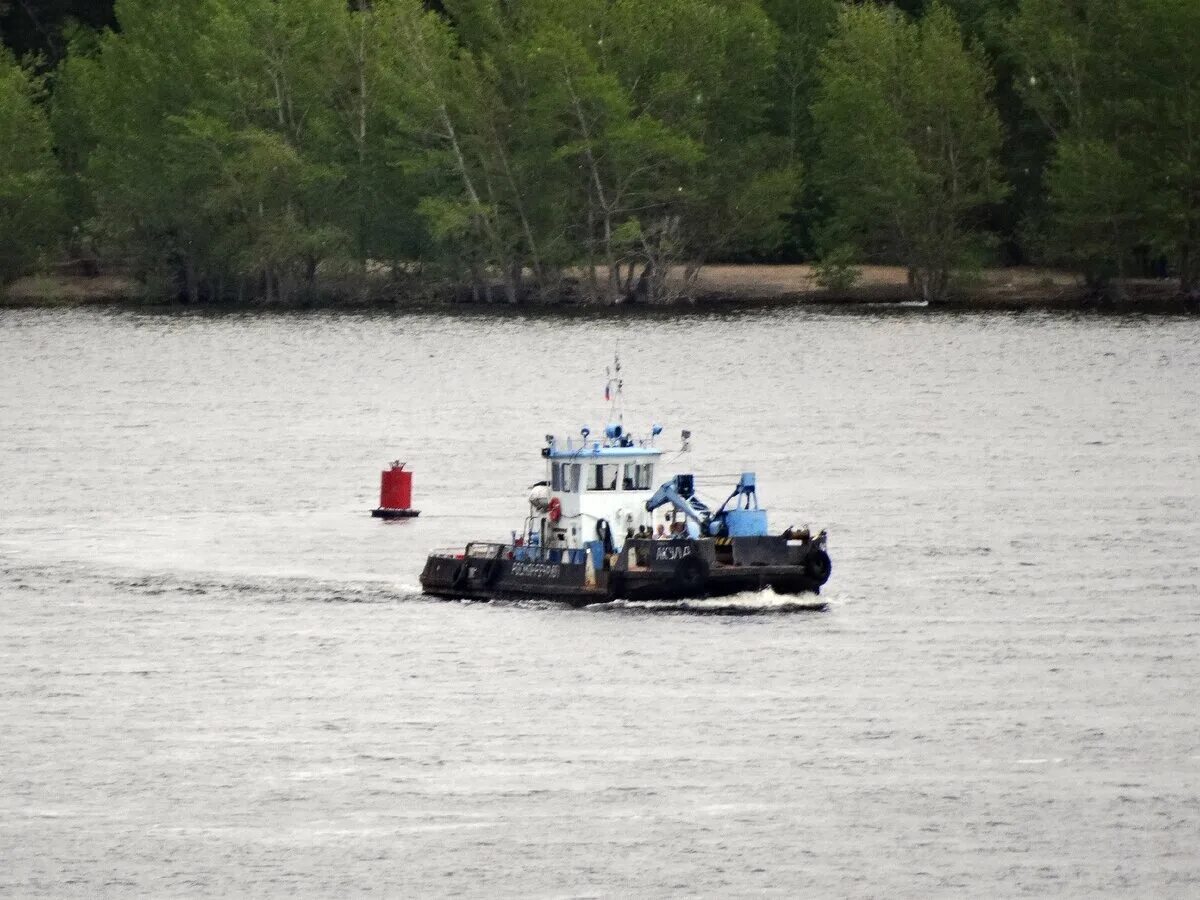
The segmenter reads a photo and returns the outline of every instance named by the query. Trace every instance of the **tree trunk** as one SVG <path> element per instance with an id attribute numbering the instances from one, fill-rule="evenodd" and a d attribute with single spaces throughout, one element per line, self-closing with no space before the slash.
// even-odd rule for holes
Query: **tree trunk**
<path id="1" fill-rule="evenodd" d="M 908 268 L 908 281 L 910 292 L 914 299 L 932 304 L 944 300 L 949 283 L 949 271 L 943 268 L 918 264 Z"/>
<path id="2" fill-rule="evenodd" d="M 510 282 L 513 295 L 513 302 L 519 302 L 523 299 L 524 289 L 524 266 L 518 261 L 513 261 L 511 268 Z"/>
<path id="3" fill-rule="evenodd" d="M 637 262 L 631 260 L 628 265 L 628 271 L 626 276 L 621 279 L 621 292 L 623 297 L 627 300 L 632 300 L 637 289 L 638 283 L 635 283 L 635 276 L 637 273 Z"/>
<path id="4" fill-rule="evenodd" d="M 694 287 L 702 268 L 702 262 L 694 260 L 686 264 L 684 275 L 684 285 L 683 289 L 690 297 Z"/>
<path id="5" fill-rule="evenodd" d="M 491 245 L 494 258 L 498 261 L 502 261 L 501 242 L 498 235 L 484 210 L 481 198 L 471 177 L 457 131 L 445 105 L 440 103 L 438 111 L 443 129 L 443 136 L 451 148 L 459 175 L 471 206 L 473 218 L 485 235 Z"/>
<path id="6" fill-rule="evenodd" d="M 522 195 L 513 172 L 501 137 L 495 127 L 495 123 L 489 119 L 496 152 L 500 160 L 511 194 L 514 208 L 518 216 L 529 253 L 533 273 L 535 281 L 541 282 L 544 278 L 538 245 L 533 233 L 525 208 Z M 520 278 L 515 280 L 519 284 Z"/>
<path id="7" fill-rule="evenodd" d="M 1197 226 L 1193 223 L 1189 223 L 1188 233 L 1179 246 L 1179 273 L 1181 293 L 1189 296 L 1200 291 L 1200 255 L 1196 251 L 1196 236 Z"/>
<path id="8" fill-rule="evenodd" d="M 589 295 L 588 299 L 592 302 L 598 301 L 600 293 L 597 272 L 597 251 L 595 237 L 595 217 L 594 206 L 590 191 L 588 197 L 586 242 L 587 246 L 587 262 L 586 279 Z"/>
<path id="9" fill-rule="evenodd" d="M 356 6 L 359 16 L 363 17 L 359 23 L 358 57 L 356 61 L 358 68 L 358 86 L 359 90 L 356 140 L 358 160 L 357 192 L 358 196 L 358 235 L 357 245 L 359 258 L 364 268 L 368 265 L 367 252 L 366 154 L 368 121 L 368 102 L 366 35 L 366 3 L 360 1 Z"/>
<path id="10" fill-rule="evenodd" d="M 187 302 L 194 304 L 198 303 L 199 299 L 199 283 L 195 269 L 194 262 L 190 254 L 185 254 L 183 268 L 184 266 L 185 292 Z"/>
<path id="11" fill-rule="evenodd" d="M 654 284 L 654 266 L 652 261 L 648 261 L 642 270 L 632 293 L 635 299 L 645 302 L 653 301 Z"/>
<path id="12" fill-rule="evenodd" d="M 599 168 L 598 162 L 592 148 L 592 135 L 579 97 L 575 91 L 573 81 L 569 73 L 564 73 L 566 86 L 570 92 L 575 113 L 585 145 L 584 154 L 588 164 L 589 173 L 596 199 L 601 211 L 604 237 L 604 255 L 609 293 L 608 302 L 614 302 L 620 295 L 620 282 L 613 242 L 613 209 L 608 200 Z"/>

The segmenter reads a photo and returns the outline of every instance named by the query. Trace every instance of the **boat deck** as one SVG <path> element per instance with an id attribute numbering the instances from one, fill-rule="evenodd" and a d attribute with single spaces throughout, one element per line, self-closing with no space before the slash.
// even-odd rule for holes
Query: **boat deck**
<path id="1" fill-rule="evenodd" d="M 605 568 L 595 572 L 586 551 L 533 549 L 492 543 L 470 543 L 462 554 L 448 551 L 431 554 L 421 575 L 422 589 L 429 594 L 449 599 L 544 599 L 579 606 L 621 599 L 635 601 L 701 599 L 767 590 L 786 595 L 818 594 L 829 572 L 814 569 L 808 560 L 809 546 L 797 548 L 782 538 L 754 539 L 741 546 L 737 538 L 721 547 L 712 539 L 656 541 L 630 540 L 619 554 L 605 559 Z M 813 602 L 812 609 L 823 608 L 824 602 Z"/>

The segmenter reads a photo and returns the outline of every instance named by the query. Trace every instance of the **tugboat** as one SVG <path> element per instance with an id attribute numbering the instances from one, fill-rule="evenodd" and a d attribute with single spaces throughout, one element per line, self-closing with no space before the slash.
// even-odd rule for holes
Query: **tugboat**
<path id="1" fill-rule="evenodd" d="M 678 474 L 655 488 L 655 475 L 664 452 L 653 444 L 663 429 L 655 424 L 648 438 L 638 439 L 626 432 L 620 416 L 595 439 L 585 426 L 578 440 L 547 435 L 541 454 L 546 462 L 547 479 L 532 486 L 524 528 L 507 542 L 474 541 L 459 549 L 433 552 L 428 558 L 420 579 L 425 594 L 448 599 L 544 599 L 580 606 L 622 599 L 632 601 L 702 599 L 770 588 L 778 594 L 818 594 L 832 573 L 825 530 L 813 537 L 807 528 L 770 535 L 766 510 L 759 507 L 754 473 L 744 472 L 730 495 L 715 511 L 697 496 L 693 474 Z M 816 599 L 791 606 L 822 611 L 827 604 Z M 614 412 L 622 389 L 618 360 Z M 684 430 L 682 450 L 687 450 L 691 434 Z M 605 394 L 612 395 L 613 378 Z"/>

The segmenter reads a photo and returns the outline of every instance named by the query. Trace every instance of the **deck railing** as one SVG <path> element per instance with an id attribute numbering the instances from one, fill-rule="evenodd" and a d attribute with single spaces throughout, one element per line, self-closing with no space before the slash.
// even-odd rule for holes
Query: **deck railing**
<path id="1" fill-rule="evenodd" d="M 518 561 L 560 564 L 581 564 L 586 561 L 588 550 L 584 548 L 573 549 L 507 544 L 491 542 L 471 542 L 464 548 L 444 548 L 433 551 L 431 555 L 452 558 L 485 560 L 503 558 Z"/>

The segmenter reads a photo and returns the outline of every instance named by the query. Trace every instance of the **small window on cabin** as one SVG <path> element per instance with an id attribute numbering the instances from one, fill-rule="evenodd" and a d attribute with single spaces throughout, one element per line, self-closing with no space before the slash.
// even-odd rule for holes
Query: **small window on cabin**
<path id="1" fill-rule="evenodd" d="M 594 465 L 590 467 L 589 481 L 588 488 L 594 491 L 616 491 L 620 466 L 612 463 L 607 465 Z"/>
<path id="2" fill-rule="evenodd" d="M 578 492 L 581 473 L 581 464 L 555 463 L 551 467 L 551 489 L 556 492 L 573 493 Z"/>
<path id="3" fill-rule="evenodd" d="M 654 468 L 652 463 L 644 464 L 638 466 L 637 483 L 637 489 L 642 490 L 650 490 L 653 486 L 653 470 Z"/>
<path id="4" fill-rule="evenodd" d="M 624 467 L 623 490 L 650 490 L 651 484 L 652 464 L 635 464 L 631 463 Z"/>

